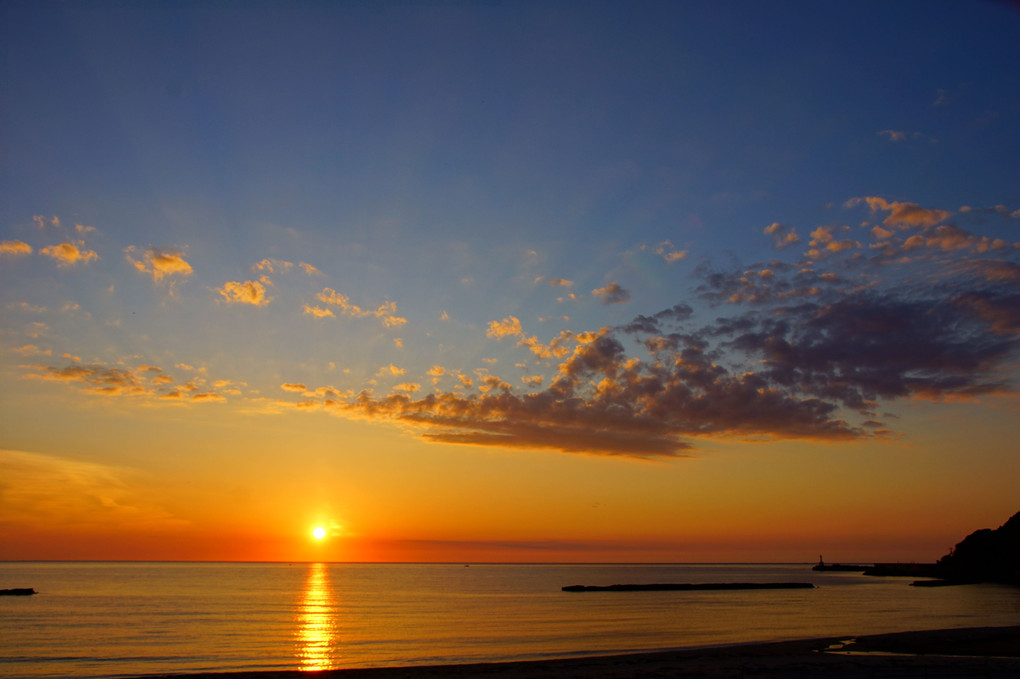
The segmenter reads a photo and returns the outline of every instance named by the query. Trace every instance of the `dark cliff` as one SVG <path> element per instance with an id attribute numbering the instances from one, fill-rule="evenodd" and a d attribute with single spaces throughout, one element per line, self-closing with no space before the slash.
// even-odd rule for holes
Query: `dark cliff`
<path id="1" fill-rule="evenodd" d="M 955 546 L 950 553 L 940 559 L 937 564 L 938 576 L 948 580 L 959 582 L 994 582 L 1020 585 L 1020 511 L 997 529 L 984 529 L 976 531 Z"/>

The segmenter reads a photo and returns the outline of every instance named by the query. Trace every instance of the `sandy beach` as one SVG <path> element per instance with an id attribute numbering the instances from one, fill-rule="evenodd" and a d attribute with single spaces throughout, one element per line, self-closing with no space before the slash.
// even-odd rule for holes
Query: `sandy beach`
<path id="1" fill-rule="evenodd" d="M 793 679 L 835 678 L 840 679 L 904 679 L 1005 678 L 1020 677 L 1020 626 L 922 631 L 843 638 L 829 638 L 660 652 L 550 660 L 456 665 L 334 670 L 315 673 L 292 671 L 147 675 L 147 676 L 234 679 L 278 679 L 316 676 L 333 679 L 430 679 L 447 676 L 457 679 L 546 679 L 570 677 L 605 679 L 665 678 L 670 677 Z"/>

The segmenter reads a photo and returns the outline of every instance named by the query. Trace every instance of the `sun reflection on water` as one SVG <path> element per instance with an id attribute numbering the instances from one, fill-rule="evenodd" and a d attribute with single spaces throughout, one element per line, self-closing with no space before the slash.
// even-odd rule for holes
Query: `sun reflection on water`
<path id="1" fill-rule="evenodd" d="M 298 618 L 299 625 L 297 635 L 299 646 L 297 651 L 301 670 L 310 671 L 333 669 L 337 664 L 337 655 L 335 645 L 337 634 L 335 615 L 335 604 L 329 579 L 328 566 L 322 563 L 310 564 Z"/>

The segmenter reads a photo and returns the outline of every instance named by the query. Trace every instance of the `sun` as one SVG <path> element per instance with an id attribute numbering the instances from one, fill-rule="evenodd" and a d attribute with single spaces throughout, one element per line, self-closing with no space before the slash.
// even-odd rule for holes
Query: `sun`
<path id="1" fill-rule="evenodd" d="M 313 537 L 318 540 L 324 539 L 326 535 L 326 529 L 320 526 L 314 528 L 312 532 Z"/>

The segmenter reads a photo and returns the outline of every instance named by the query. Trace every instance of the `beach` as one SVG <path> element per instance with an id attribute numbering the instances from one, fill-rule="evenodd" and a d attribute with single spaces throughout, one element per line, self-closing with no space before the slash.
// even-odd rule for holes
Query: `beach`
<path id="1" fill-rule="evenodd" d="M 804 679 L 834 677 L 838 679 L 1005 678 L 1020 677 L 1020 626 L 919 631 L 843 638 L 826 638 L 657 652 L 534 661 L 315 671 L 314 676 L 332 679 L 428 679 L 447 677 L 458 679 L 547 679 L 569 677 L 600 679 L 632 679 L 656 677 L 701 677 L 707 679 L 726 679 L 752 677 L 764 679 Z M 186 677 L 190 679 L 276 679 L 308 677 L 310 672 L 285 671 L 275 672 L 198 673 L 146 675 L 146 679 L 157 677 Z"/>

